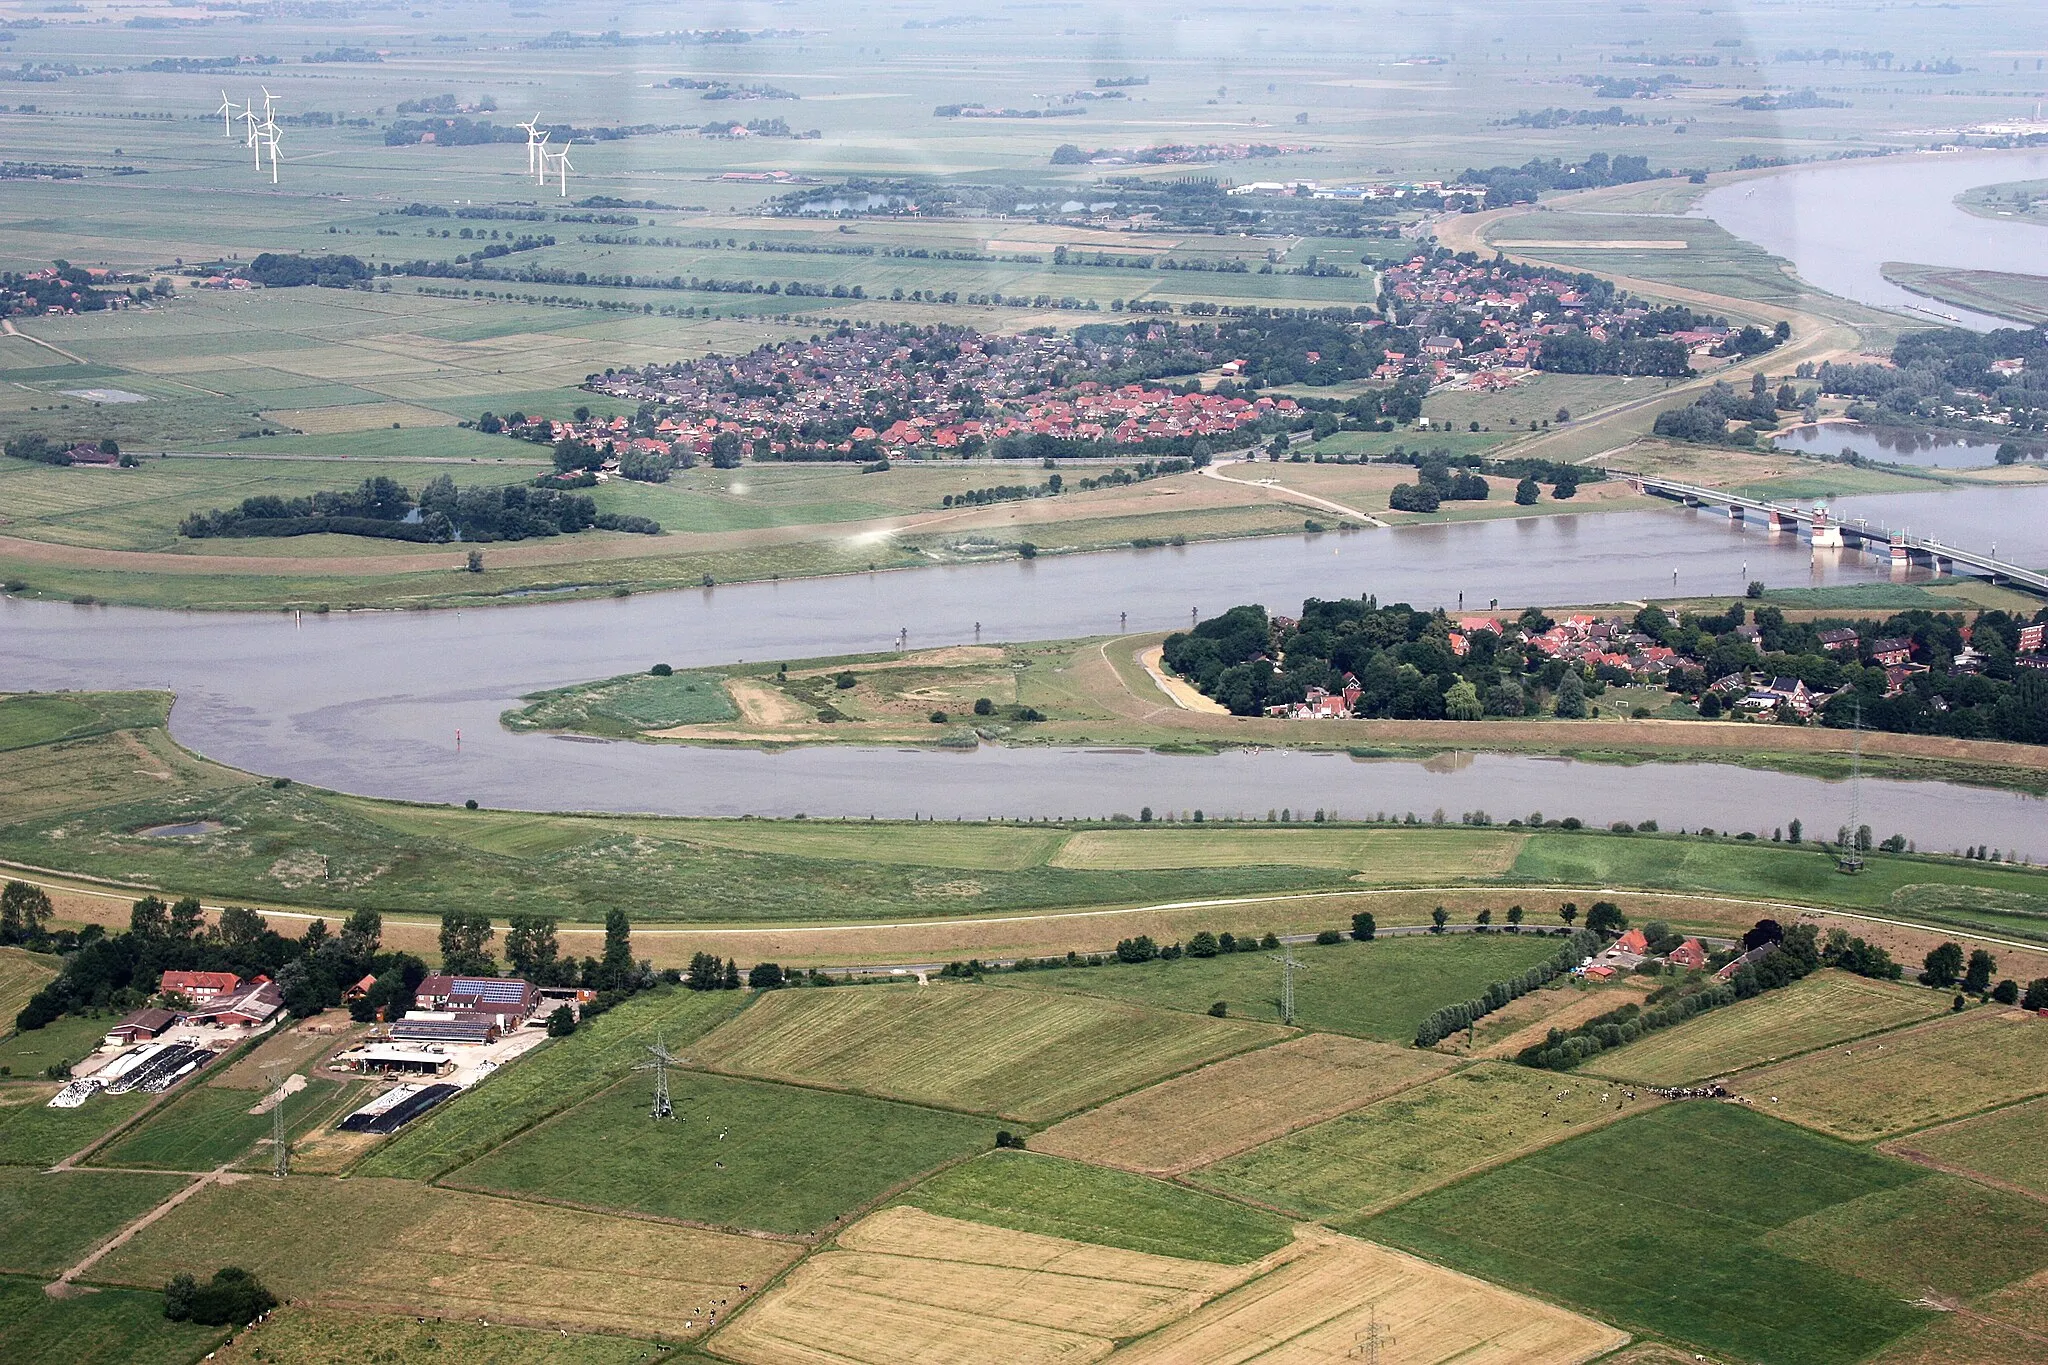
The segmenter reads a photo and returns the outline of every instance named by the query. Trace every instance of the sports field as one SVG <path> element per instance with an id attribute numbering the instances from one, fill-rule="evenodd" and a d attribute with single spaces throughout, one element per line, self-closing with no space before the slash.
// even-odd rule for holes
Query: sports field
<path id="1" fill-rule="evenodd" d="M 1924 1155 L 1933 1160 L 2048 1199 L 2048 1144 L 2042 1140 L 2048 1124 L 2048 1100 L 2035 1100 L 1918 1133 L 1886 1145 L 1886 1150 L 1898 1149 Z"/>
<path id="2" fill-rule="evenodd" d="M 1603 1083 L 1484 1061 L 1462 1071 L 1284 1137 L 1194 1172 L 1190 1179 L 1200 1185 L 1351 1229 L 1361 1216 L 1515 1154 L 1553 1143 L 1654 1102 L 1624 1100 L 1618 1088 Z"/>
<path id="3" fill-rule="evenodd" d="M 1443 1073 L 1452 1063 L 1429 1054 L 1318 1032 L 1212 1064 L 1120 1098 L 1066 1120 L 1032 1139 L 1033 1149 L 1153 1174 L 1176 1174 L 1223 1159 L 1285 1133 L 1334 1116 Z"/>
<path id="4" fill-rule="evenodd" d="M 1720 1075 L 1929 1018 L 1948 1009 L 1948 997 L 1938 991 L 1863 978 L 1836 971 L 1822 971 L 1787 986 L 1648 1035 L 1617 1050 L 1602 1054 L 1589 1070 L 1654 1085 L 1671 1086 Z"/>
<path id="5" fill-rule="evenodd" d="M 679 1053 L 748 1002 L 732 993 L 671 990 L 639 995 L 585 1023 L 570 1038 L 551 1041 L 469 1091 L 410 1124 L 362 1163 L 358 1174 L 431 1180 L 485 1155 L 522 1132 L 626 1076 L 649 1057 L 647 1047 L 659 1038 Z"/>
<path id="6" fill-rule="evenodd" d="M 55 1276 L 77 1262 L 102 1240 L 165 1199 L 188 1182 L 179 1176 L 120 1172 L 75 1171 L 51 1173 L 24 1167 L 0 1167 L 0 1274 Z"/>
<path id="7" fill-rule="evenodd" d="M 1728 1105 L 1687 1101 L 1662 1107 L 1430 1194 L 1364 1222 L 1360 1234 L 1584 1311 L 1621 1326 L 1760 1365 L 1848 1365 L 1923 1322 L 1925 1313 L 1902 1302 L 1891 1284 L 1855 1276 L 1775 1246 L 1780 1229 L 1854 1201 L 1921 1183 L 1924 1172 Z"/>
<path id="8" fill-rule="evenodd" d="M 1291 952 L 1304 967 L 1294 979 L 1295 1021 L 1304 1026 L 1397 1043 L 1410 1043 L 1421 1020 L 1443 1004 L 1477 998 L 1494 981 L 1519 974 L 1557 952 L 1557 940 L 1529 935 L 1461 934 L 1392 938 L 1327 946 L 1292 945 Z M 999 978 L 1002 985 L 1037 992 L 1077 992 L 1181 1011 L 1204 1012 L 1221 999 L 1232 1016 L 1278 1021 L 1281 1016 L 1282 969 L 1274 954 L 1241 952 L 1208 958 L 1006 974 Z M 1264 926 L 1246 922 L 1237 936 L 1257 938 Z M 1229 909 L 1215 912 L 1222 923 Z"/>
<path id="9" fill-rule="evenodd" d="M 670 1073 L 675 1118 L 659 1122 L 649 1117 L 651 1080 L 638 1076 L 529 1131 L 445 1179 L 451 1185 L 731 1227 L 789 1234 L 813 1233 L 890 1189 L 940 1164 L 989 1145 L 995 1132 L 985 1120 L 861 1096 L 687 1072 Z"/>
<path id="10" fill-rule="evenodd" d="M 1291 1234 L 1285 1221 L 1271 1214 L 1218 1199 L 1198 1191 L 1132 1174 L 1034 1153 L 999 1150 L 942 1171 L 903 1194 L 902 1201 L 936 1215 L 1147 1254 L 1226 1264 L 1248 1264 L 1287 1245 Z"/>
<path id="11" fill-rule="evenodd" d="M 1867 1141 L 1898 1134 L 2048 1091 L 2048 1022 L 2026 1013 L 1994 1007 L 1979 1008 L 1958 1017 L 1820 1051 L 1737 1076 L 1730 1086 L 1761 1110 L 1852 1141 Z"/>
<path id="12" fill-rule="evenodd" d="M 1285 1036 L 1271 1025 L 1148 1009 L 1077 996 L 936 984 L 930 987 L 886 986 L 770 993 L 736 1019 L 711 1033 L 692 1052 L 699 1061 L 717 1071 L 815 1084 L 1030 1121 L 1045 1121 L 1176 1072 Z"/>
<path id="13" fill-rule="evenodd" d="M 190 1267 L 237 1264 L 257 1274 L 278 1296 L 383 1311 L 679 1337 L 699 1334 L 710 1306 L 739 1299 L 741 1285 L 754 1286 L 792 1260 L 798 1249 L 790 1244 L 650 1221 L 523 1203 L 404 1182 L 296 1176 L 282 1182 L 258 1178 L 208 1188 L 141 1232 L 93 1268 L 96 1279 L 155 1288 Z"/>
<path id="14" fill-rule="evenodd" d="M 60 1299 L 46 1295 L 40 1282 L 0 1276 L 0 1341 L 5 1343 L 7 1360 L 28 1365 L 91 1365 L 119 1360 L 124 1365 L 189 1365 L 225 1338 L 228 1329 L 169 1322 L 164 1318 L 160 1293 L 107 1290 Z"/>

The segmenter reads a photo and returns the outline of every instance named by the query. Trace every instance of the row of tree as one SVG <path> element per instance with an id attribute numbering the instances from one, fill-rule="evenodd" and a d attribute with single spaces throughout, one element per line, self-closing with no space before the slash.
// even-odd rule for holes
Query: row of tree
<path id="1" fill-rule="evenodd" d="M 1441 1007 L 1425 1018 L 1418 1027 L 1414 1046 L 1428 1048 L 1520 997 L 1573 970 L 1601 944 L 1601 935 L 1593 930 L 1590 926 L 1572 931 L 1568 942 L 1551 958 L 1517 976 L 1490 983 L 1478 998 Z M 1612 902 L 1599 902 L 1594 910 L 1612 906 Z"/>

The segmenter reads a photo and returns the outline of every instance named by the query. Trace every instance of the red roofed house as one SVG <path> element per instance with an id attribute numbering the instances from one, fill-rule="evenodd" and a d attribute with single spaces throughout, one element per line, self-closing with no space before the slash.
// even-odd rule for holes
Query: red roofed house
<path id="1" fill-rule="evenodd" d="M 1696 938 L 1688 938 L 1668 955 L 1668 960 L 1672 965 L 1689 970 L 1703 970 L 1707 963 L 1707 955 L 1703 947 Z"/>
<path id="2" fill-rule="evenodd" d="M 243 983 L 235 973 L 195 971 L 168 970 L 163 973 L 159 987 L 160 993 L 181 995 L 197 1004 L 203 1005 L 223 996 L 236 992 Z"/>
<path id="3" fill-rule="evenodd" d="M 192 1011 L 186 1022 L 221 1027 L 231 1026 L 251 1028 L 268 1023 L 283 1011 L 283 1003 L 280 989 L 267 978 L 259 978 L 238 992 L 221 997 Z"/>
<path id="4" fill-rule="evenodd" d="M 1617 950 L 1642 956 L 1648 953 L 1649 945 L 1645 935 L 1640 929 L 1630 928 L 1612 946 Z"/>

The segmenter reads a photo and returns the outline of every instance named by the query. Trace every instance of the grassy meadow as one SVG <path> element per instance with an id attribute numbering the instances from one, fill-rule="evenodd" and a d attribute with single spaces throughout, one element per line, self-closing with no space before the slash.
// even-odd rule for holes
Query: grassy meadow
<path id="1" fill-rule="evenodd" d="M 1375 1217 L 1361 1225 L 1362 1235 L 1579 1309 L 1626 1328 L 1762 1364 L 1849 1365 L 1925 1321 L 1925 1311 L 1901 1302 L 1893 1278 L 1867 1274 L 1888 1252 L 1883 1221 L 1863 1214 L 1889 1194 L 1934 1213 L 1943 1195 L 1918 1170 L 1732 1106 L 1679 1102 L 1528 1156 Z M 1967 1265 L 2008 1267 L 2011 1255 L 1978 1240 Z M 1828 1221 L 1841 1240 L 1831 1247 L 1799 1236 L 1805 1220 Z M 1974 1267 L 1963 1279 L 1982 1281 Z"/>
<path id="2" fill-rule="evenodd" d="M 2048 1118 L 2048 1100 L 2034 1100 L 1950 1125 L 1926 1130 L 1897 1141 L 1895 1145 L 1994 1182 L 2048 1197 L 2048 1155 L 2039 1140 L 2042 1122 Z"/>
<path id="3" fill-rule="evenodd" d="M 524 1134 L 444 1179 L 455 1186 L 736 1228 L 788 1234 L 813 1234 L 890 1189 L 942 1163 L 988 1146 L 995 1134 L 990 1124 L 966 1116 L 853 1095 L 678 1071 L 669 1079 L 676 1118 L 659 1122 L 649 1116 L 651 1080 L 636 1076 Z"/>
<path id="4" fill-rule="evenodd" d="M 118 1360 L 133 1365 L 190 1365 L 225 1339 L 229 1329 L 166 1321 L 160 1293 L 110 1289 L 59 1300 L 44 1293 L 41 1282 L 0 1275 L 0 1339 L 5 1341 L 9 1360 L 29 1365 L 86 1365 L 90 1362 Z"/>
<path id="5" fill-rule="evenodd" d="M 0 1274 L 55 1277 L 92 1251 L 100 1242 L 189 1183 L 178 1175 L 128 1172 L 71 1171 L 54 1173 L 23 1167 L 0 1167 Z"/>
<path id="6" fill-rule="evenodd" d="M 650 1357 L 646 1340 L 592 1331 L 575 1333 L 442 1318 L 432 1319 L 358 1313 L 295 1303 L 275 1311 L 261 1324 L 243 1332 L 213 1357 L 214 1365 L 329 1365 L 339 1362 L 374 1361 L 381 1365 L 429 1365 L 452 1357 L 485 1365 L 639 1365 Z M 689 1348 L 667 1348 L 658 1359 L 691 1361 L 704 1359 Z"/>

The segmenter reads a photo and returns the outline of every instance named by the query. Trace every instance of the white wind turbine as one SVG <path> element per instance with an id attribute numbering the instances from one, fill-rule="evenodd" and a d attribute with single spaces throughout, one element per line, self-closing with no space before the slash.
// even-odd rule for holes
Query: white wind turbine
<path id="1" fill-rule="evenodd" d="M 535 175 L 537 184 L 544 185 L 547 174 L 547 164 L 551 154 L 546 146 L 550 134 L 543 129 L 529 144 L 530 162 L 529 172 Z"/>
<path id="2" fill-rule="evenodd" d="M 528 174 L 536 174 L 539 166 L 539 150 L 547 135 L 538 131 L 538 111 L 531 120 L 514 124 L 528 132 Z"/>
<path id="3" fill-rule="evenodd" d="M 232 117 L 235 107 L 223 89 L 221 105 L 216 112 L 223 118 L 223 137 L 233 137 Z"/>
<path id="4" fill-rule="evenodd" d="M 541 181 L 544 186 L 547 175 L 547 161 L 552 161 L 554 170 L 559 174 L 558 189 L 559 197 L 566 197 L 566 179 L 568 171 L 574 169 L 569 159 L 567 148 L 560 152 L 549 154 L 545 153 Z"/>
<path id="5" fill-rule="evenodd" d="M 255 131 L 261 137 L 270 155 L 272 183 L 278 183 L 278 152 L 280 132 L 274 118 L 274 96 L 264 87 L 265 111 L 263 122 Z M 260 171 L 262 148 L 259 146 L 257 160 Z"/>

